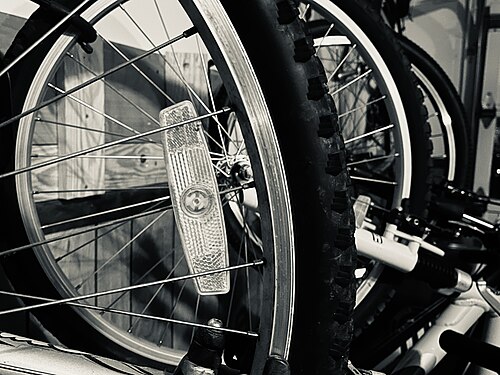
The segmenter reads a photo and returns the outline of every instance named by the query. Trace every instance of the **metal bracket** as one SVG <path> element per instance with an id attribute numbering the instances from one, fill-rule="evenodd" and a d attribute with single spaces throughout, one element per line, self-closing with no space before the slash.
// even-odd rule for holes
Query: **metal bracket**
<path id="1" fill-rule="evenodd" d="M 490 306 L 496 314 L 500 315 L 500 292 L 495 290 L 487 285 L 484 280 L 478 280 L 477 283 L 477 287 L 479 292 L 484 299 Z"/>

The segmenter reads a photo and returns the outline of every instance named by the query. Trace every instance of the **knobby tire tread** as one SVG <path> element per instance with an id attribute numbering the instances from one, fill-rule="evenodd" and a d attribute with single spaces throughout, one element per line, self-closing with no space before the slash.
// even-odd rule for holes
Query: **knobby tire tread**
<path id="1" fill-rule="evenodd" d="M 353 271 L 356 260 L 354 248 L 353 229 L 354 219 L 351 202 L 351 183 L 347 171 L 344 143 L 339 130 L 334 102 L 328 92 L 324 69 L 314 50 L 312 37 L 292 0 L 266 0 L 261 2 L 231 1 L 223 2 L 244 44 L 261 83 L 275 123 L 286 169 L 304 171 L 300 173 L 288 173 L 295 229 L 299 233 L 296 258 L 296 297 L 293 338 L 290 359 L 292 374 L 344 374 L 347 370 L 346 364 L 353 328 L 351 316 L 355 298 Z M 275 51 L 281 58 L 270 60 L 265 54 Z M 304 214 L 311 212 L 311 207 L 322 215 L 318 218 Z M 302 161 L 295 155 L 307 155 Z"/>

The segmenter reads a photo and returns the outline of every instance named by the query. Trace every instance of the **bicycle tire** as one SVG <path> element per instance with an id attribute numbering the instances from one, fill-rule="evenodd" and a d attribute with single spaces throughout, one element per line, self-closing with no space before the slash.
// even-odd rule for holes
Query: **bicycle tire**
<path id="1" fill-rule="evenodd" d="M 262 336 L 250 360 L 252 373 L 261 373 L 269 355 L 287 357 L 291 340 L 293 373 L 343 373 L 346 367 L 348 344 L 352 330 L 350 314 L 354 299 L 352 273 L 355 256 L 353 244 L 353 221 L 349 191 L 349 178 L 345 168 L 343 143 L 337 129 L 333 102 L 325 90 L 324 73 L 320 63 L 313 55 L 302 25 L 292 1 L 263 0 L 235 8 L 225 4 L 231 19 L 236 27 L 255 70 L 270 110 L 284 162 L 284 168 L 292 206 L 278 205 L 258 213 L 263 221 L 276 216 L 283 220 L 278 225 L 277 235 L 285 237 L 293 223 L 295 252 L 285 256 L 282 274 L 264 273 L 264 281 L 271 284 L 274 277 L 286 279 L 293 276 L 297 279 L 296 294 L 287 301 L 277 301 L 270 291 L 265 296 L 283 305 L 284 316 L 276 315 L 278 329 L 263 327 Z M 175 365 L 175 359 L 159 360 L 136 352 L 102 334 L 96 326 L 71 308 L 36 312 L 40 319 L 55 336 L 67 345 L 113 356 L 132 362 L 152 360 L 156 366 L 159 362 Z M 19 177 L 14 178 L 2 177 L 2 187 L 11 204 L 8 215 L 11 219 L 4 235 L 8 238 L 4 250 L 42 239 L 36 205 L 32 206 L 31 185 Z M 61 295 L 61 287 L 53 284 L 40 257 L 51 255 L 38 249 L 36 254 L 20 251 L 4 259 L 9 277 L 18 291 L 34 294 L 42 291 L 53 296 Z M 49 40 L 35 55 L 12 71 L 11 79 L 15 82 L 14 102 L 20 106 L 28 91 L 27 109 L 43 95 L 43 88 L 53 65 L 43 66 L 33 81 L 34 67 L 47 55 L 48 46 L 57 42 Z M 28 157 L 32 133 L 23 131 L 35 119 L 28 115 L 20 127 L 16 149 L 10 141 L 6 152 L 16 156 L 16 168 L 32 164 Z M 28 23 L 13 46 L 20 50 L 43 31 L 39 19 Z M 207 32 L 206 19 L 198 20 L 200 10 L 189 3 L 185 6 L 199 30 Z M 274 187 L 258 187 L 260 195 L 275 190 L 278 195 L 285 194 L 278 169 L 276 181 L 269 180 Z M 293 298 L 295 316 L 292 340 L 286 326 L 290 323 Z M 258 15 L 258 28 L 245 22 L 248 13 Z M 16 137 L 17 129 L 11 126 L 2 128 L 2 132 L 9 133 L 10 140 Z M 49 53 L 63 54 L 66 49 L 56 43 Z M 257 31 L 266 42 L 257 45 L 251 41 Z M 235 363 L 247 371 L 245 354 L 240 351 L 241 360 Z M 266 233 L 272 228 L 263 224 L 261 230 L 266 243 L 271 239 Z M 293 256 L 297 258 L 295 275 L 288 275 Z M 95 11 L 96 20 L 101 16 L 96 6 L 83 14 L 88 18 Z M 26 272 L 37 277 L 36 286 L 23 276 Z M 222 52 L 216 50 L 212 58 L 220 64 Z M 238 96 L 231 92 L 232 105 L 239 106 Z M 279 154 L 274 153 L 273 162 L 282 168 Z M 282 260 L 268 260 L 269 267 L 277 267 Z M 253 142 L 262 145 L 254 135 L 246 146 L 251 149 Z M 223 80 L 226 88 L 234 89 L 231 79 Z M 266 325 L 272 314 L 264 304 L 260 307 L 267 312 Z M 240 62 L 245 54 L 229 54 Z M 292 288 L 285 281 L 283 292 L 290 293 Z M 268 163 L 262 162 L 265 170 L 274 170 Z M 262 179 L 264 174 L 257 167 L 256 176 Z M 215 39 L 208 34 L 202 36 L 213 43 Z M 227 75 L 227 68 L 221 63 L 220 71 Z M 271 143 L 262 149 L 271 147 L 270 156 L 276 147 Z M 293 109 L 283 107 L 283 103 L 293 103 Z M 344 208 L 331 211 L 331 204 Z M 249 351 L 247 341 L 241 350 Z M 109 1 L 109 6 L 123 3 Z M 268 197 L 260 201 L 265 207 Z M 27 233 L 18 232 L 23 225 Z M 249 88 L 236 85 L 245 92 Z M 35 85 L 39 78 L 44 85 Z M 257 148 L 257 156 L 264 151 Z M 32 80 L 35 84 L 28 92 Z M 72 38 L 64 35 L 61 40 Z M 70 321 L 70 328 L 63 324 Z"/>
<path id="2" fill-rule="evenodd" d="M 428 143 L 435 143 L 437 133 L 444 133 L 445 152 L 441 155 L 438 149 L 434 149 L 422 159 L 413 160 L 412 162 L 432 165 L 426 172 L 420 175 L 420 180 L 416 181 L 412 179 L 412 188 L 416 186 L 427 191 L 425 199 L 416 200 L 422 209 L 418 214 L 425 213 L 425 207 L 430 198 L 432 185 L 448 180 L 456 184 L 466 183 L 467 160 L 470 149 L 467 139 L 465 120 L 458 96 L 453 97 L 453 87 L 449 81 L 432 88 L 435 79 L 427 79 L 423 82 L 424 73 L 415 74 L 420 62 L 410 53 L 406 54 L 407 46 L 403 43 L 398 43 L 398 36 L 385 26 L 378 14 L 364 1 L 332 1 L 346 13 L 344 23 L 337 9 L 328 9 L 327 2 L 317 1 L 324 13 L 331 12 L 333 19 L 313 34 L 317 37 L 321 46 L 326 35 L 329 24 L 334 27 L 329 31 L 330 35 L 350 35 L 356 28 L 341 25 L 348 22 L 350 17 L 356 21 L 352 22 L 360 27 L 359 36 L 350 37 L 350 46 L 355 44 L 358 51 L 364 32 L 375 45 L 374 49 L 384 57 L 375 64 L 376 69 L 386 63 L 390 67 L 385 75 L 379 75 L 381 81 L 392 78 L 401 91 L 393 93 L 388 92 L 387 97 L 401 96 L 403 102 L 411 107 L 418 108 L 427 107 L 419 116 L 408 117 L 409 135 L 412 146 L 417 144 L 412 128 L 422 124 Z M 372 367 L 373 363 L 362 362 L 367 350 L 371 347 L 362 343 L 379 342 L 377 336 L 370 336 L 371 332 L 365 329 L 373 324 L 391 303 L 396 295 L 397 286 L 402 280 L 403 275 L 378 265 L 369 275 L 369 280 L 358 293 L 358 302 L 354 313 L 355 335 L 352 359 L 361 366 Z M 439 120 L 439 128 L 435 131 L 434 117 Z M 416 93 L 413 97 L 404 95 L 410 90 Z M 315 10 L 314 1 L 309 1 L 310 9 Z M 408 197 L 410 204 L 415 197 L 410 192 Z M 444 117 L 448 114 L 452 117 L 449 124 Z M 434 108 L 426 101 L 429 96 Z M 440 95 L 434 91 L 448 91 Z M 356 190 L 358 181 L 352 180 Z M 361 58 L 365 61 L 370 61 L 365 55 Z M 422 176 L 429 178 L 423 184 Z M 449 105 L 438 103 L 441 99 Z M 440 111 L 437 117 L 435 108 Z M 381 331 L 388 329 L 384 325 Z M 396 199 L 395 205 L 401 202 Z M 312 21 L 311 27 L 316 27 Z M 425 73 L 429 69 L 422 69 Z M 417 213 L 410 208 L 410 212 Z M 448 151 L 453 147 L 453 152 Z M 366 71 L 360 68 L 360 72 Z M 406 85 L 400 81 L 406 81 Z"/>
<path id="3" fill-rule="evenodd" d="M 396 34 L 398 41 L 401 45 L 404 53 L 411 62 L 413 70 L 416 74 L 421 86 L 436 109 L 435 115 L 441 123 L 440 128 L 444 135 L 443 144 L 449 159 L 448 165 L 444 166 L 442 175 L 450 182 L 458 186 L 465 188 L 469 187 L 472 180 L 472 169 L 470 161 L 473 153 L 465 111 L 463 103 L 454 85 L 446 73 L 432 57 L 420 46 L 406 37 L 402 34 Z M 450 146 L 455 149 L 450 153 Z M 454 167 L 449 167 L 452 162 Z"/>
<path id="4" fill-rule="evenodd" d="M 405 57 L 390 30 L 367 4 L 359 1 L 304 1 L 322 17 L 310 23 L 314 34 L 318 39 L 319 48 L 327 49 L 324 40 L 328 33 L 334 37 L 347 37 L 347 41 L 333 39 L 340 47 L 347 45 L 355 65 L 362 61 L 366 68 L 349 68 L 353 71 L 359 71 L 358 75 L 370 69 L 373 79 L 380 88 L 379 97 L 385 100 L 367 101 L 380 107 L 379 112 L 389 114 L 385 122 L 380 121 L 380 128 L 387 124 L 396 124 L 390 139 L 393 143 L 388 154 L 400 154 L 405 161 L 394 165 L 394 180 L 403 187 L 392 197 L 383 195 L 379 200 L 377 191 L 364 188 L 370 196 L 376 195 L 374 202 L 380 205 L 380 201 L 385 202 L 385 207 L 389 209 L 399 206 L 405 197 L 409 202 L 410 210 L 416 214 L 424 214 L 430 197 L 432 179 L 441 172 L 433 168 L 431 156 L 432 144 L 430 138 L 430 129 L 422 95 L 418 88 L 416 79 L 410 69 L 410 63 Z M 371 322 L 375 316 L 392 297 L 392 288 L 384 282 L 377 282 L 384 270 L 383 265 L 377 264 L 363 275 L 358 289 L 357 304 L 354 314 L 356 332 L 360 332 L 367 322 Z M 355 124 L 367 121 L 368 115 L 361 113 L 358 120 L 352 119 Z M 354 189 L 359 192 L 357 185 L 363 183 L 353 178 Z M 358 102 L 354 101 L 356 111 L 363 107 Z M 333 65 L 332 70 L 339 71 L 338 66 Z M 347 60 L 341 58 L 340 62 L 345 65 Z M 355 175 L 357 171 L 351 171 L 351 176 Z M 349 113 L 351 109 L 347 108 L 344 112 Z M 337 102 L 337 108 L 343 108 Z M 325 53 L 327 60 L 329 55 Z"/>
<path id="5" fill-rule="evenodd" d="M 410 64 L 398 46 L 391 32 L 369 6 L 361 1 L 333 1 L 320 0 L 316 1 L 305 1 L 323 17 L 328 25 L 333 25 L 330 35 L 347 36 L 353 49 L 359 51 L 353 59 L 359 58 L 363 60 L 377 84 L 381 86 L 382 93 L 388 111 L 392 112 L 390 119 L 381 124 L 392 123 L 395 141 L 400 143 L 395 152 L 404 160 L 395 172 L 394 179 L 402 191 L 397 194 L 383 206 L 389 209 L 400 205 L 403 199 L 408 199 L 412 212 L 420 214 L 424 213 L 430 190 L 431 177 L 433 173 L 431 160 L 432 144 L 430 140 L 430 128 L 426 120 L 427 114 L 423 102 L 422 94 L 418 91 L 415 78 L 411 73 Z M 362 185 L 364 181 L 358 181 L 353 177 L 354 184 Z M 317 36 L 320 44 L 322 35 L 320 30 Z M 356 171 L 351 167 L 351 176 L 356 176 Z"/>

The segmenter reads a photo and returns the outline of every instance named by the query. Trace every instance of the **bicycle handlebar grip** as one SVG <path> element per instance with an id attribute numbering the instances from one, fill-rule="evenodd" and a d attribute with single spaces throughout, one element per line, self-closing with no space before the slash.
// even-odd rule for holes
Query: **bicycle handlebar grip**
<path id="1" fill-rule="evenodd" d="M 471 276 L 467 273 L 454 267 L 448 263 L 446 259 L 426 253 L 421 252 L 419 254 L 417 263 L 412 273 L 415 276 L 427 281 L 432 287 L 437 288 L 453 289 L 460 292 L 465 292 L 471 288 L 473 282 Z"/>

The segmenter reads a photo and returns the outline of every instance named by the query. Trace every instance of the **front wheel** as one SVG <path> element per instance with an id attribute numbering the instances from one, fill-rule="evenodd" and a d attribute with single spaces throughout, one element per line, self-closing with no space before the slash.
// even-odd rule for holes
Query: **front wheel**
<path id="1" fill-rule="evenodd" d="M 82 53 L 72 30 L 43 44 L 11 72 L 20 120 L 2 124 L 4 151 L 11 164 L 0 176 L 2 187 L 9 204 L 2 214 L 9 218 L 3 250 L 19 251 L 2 261 L 16 291 L 36 298 L 67 299 L 85 304 L 37 309 L 34 313 L 55 337 L 68 346 L 139 363 L 173 367 L 184 354 L 196 327 L 215 317 L 224 322 L 228 341 L 225 363 L 243 372 L 261 375 L 269 356 L 291 357 L 293 373 L 343 373 L 352 329 L 350 314 L 354 300 L 352 270 L 355 261 L 350 193 L 342 139 L 338 133 L 333 103 L 326 91 L 323 71 L 309 44 L 292 2 L 268 0 L 246 2 L 235 7 L 215 1 L 146 2 L 105 0 L 97 3 L 81 14 L 99 31 L 93 54 Z M 26 24 L 11 48 L 10 59 L 37 34 L 41 35 L 51 24 L 41 10 Z M 213 212 L 212 229 L 194 230 L 185 223 Z M 204 255 L 201 269 L 196 267 L 187 248 L 199 249 Z M 193 273 L 218 271 L 224 278 L 194 277 Z M 215 100 L 220 89 L 228 94 L 223 106 Z M 170 150 L 178 146 L 187 150 L 182 158 Z M 182 184 L 195 180 L 192 188 L 181 190 Z M 156 18 L 143 17 L 147 9 Z"/>

